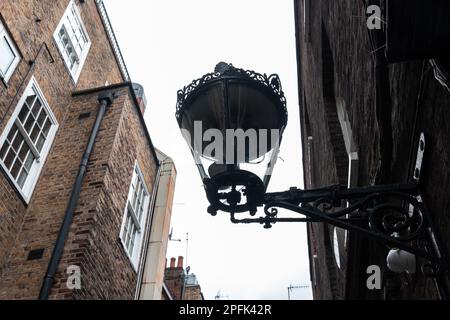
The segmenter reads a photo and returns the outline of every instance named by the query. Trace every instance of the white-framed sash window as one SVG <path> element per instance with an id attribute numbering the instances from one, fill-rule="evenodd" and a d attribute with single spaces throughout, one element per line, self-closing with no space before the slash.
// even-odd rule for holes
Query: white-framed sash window
<path id="1" fill-rule="evenodd" d="M 61 55 L 74 83 L 76 83 L 80 74 L 91 44 L 88 34 L 82 21 L 77 7 L 73 0 L 71 0 L 64 14 L 53 35 L 53 36 Z"/>
<path id="2" fill-rule="evenodd" d="M 124 213 L 120 234 L 120 238 L 125 250 L 135 269 L 137 269 L 142 243 L 146 220 L 149 209 L 150 198 L 149 193 L 144 181 L 142 173 L 137 163 L 136 163 L 134 167 L 132 178 Z"/>
<path id="3" fill-rule="evenodd" d="M 58 126 L 57 122 L 45 98 L 36 81 L 33 76 L 26 88 L 14 112 L 2 133 L 0 137 L 0 164 L 13 182 L 15 186 L 28 204 L 42 168 L 55 136 Z"/>
<path id="4" fill-rule="evenodd" d="M 18 51 L 1 20 L 0 21 L 0 77 L 7 83 L 15 69 L 20 61 L 20 56 Z"/>

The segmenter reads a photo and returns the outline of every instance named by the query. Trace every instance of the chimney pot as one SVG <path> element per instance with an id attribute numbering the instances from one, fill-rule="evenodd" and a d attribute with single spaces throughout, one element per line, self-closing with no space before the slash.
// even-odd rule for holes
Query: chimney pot
<path id="1" fill-rule="evenodd" d="M 171 258 L 170 264 L 170 268 L 175 268 L 176 259 L 175 258 Z"/>
<path id="2" fill-rule="evenodd" d="M 143 86 L 137 83 L 133 83 L 132 86 L 135 93 L 135 94 L 139 109 L 141 110 L 142 116 L 146 110 L 147 102 Z"/>
<path id="3" fill-rule="evenodd" d="M 184 260 L 183 256 L 179 256 L 178 259 L 178 263 L 177 268 L 183 268 L 183 260 Z"/>

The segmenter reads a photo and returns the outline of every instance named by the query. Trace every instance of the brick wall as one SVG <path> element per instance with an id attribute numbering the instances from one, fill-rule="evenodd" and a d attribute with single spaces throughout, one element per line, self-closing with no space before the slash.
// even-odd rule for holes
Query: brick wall
<path id="1" fill-rule="evenodd" d="M 187 274 L 183 267 L 183 257 L 179 256 L 177 262 L 175 258 L 171 258 L 169 267 L 166 267 L 164 277 L 164 283 L 167 288 L 172 296 L 173 300 L 204 300 L 200 285 L 198 284 L 196 276 L 193 274 Z M 162 296 L 162 300 L 164 300 L 168 297 Z"/>
<path id="2" fill-rule="evenodd" d="M 97 93 L 72 97 L 73 91 L 122 82 L 122 78 L 99 16 L 94 1 L 76 2 L 92 44 L 77 84 L 73 83 L 52 37 L 54 32 L 69 1 L 0 1 L 0 14 L 22 56 L 20 63 L 6 86 L 0 82 L 0 133 L 4 130 L 29 80 L 34 76 L 60 125 L 30 201 L 27 205 L 1 170 L 0 179 L 0 299 L 9 298 L 33 299 L 37 298 L 42 281 L 64 214 L 82 155 L 95 118 L 98 106 Z M 129 90 L 125 87 L 117 90 L 121 95 L 106 112 L 89 163 L 67 242 L 51 294 L 51 298 L 74 299 L 91 298 L 133 298 L 136 284 L 136 275 L 118 239 L 134 163 L 136 158 L 143 172 L 145 183 L 151 193 L 156 173 L 156 160 L 153 155 L 144 124 Z M 72 264 L 81 265 L 82 289 L 74 292 L 65 288 L 66 267 Z M 43 258 L 27 261 L 28 253 L 35 249 L 44 249 Z M 89 117 L 79 120 L 79 114 L 90 113 Z"/>
<path id="3" fill-rule="evenodd" d="M 303 159 L 311 159 L 311 174 L 305 171 L 305 178 L 311 176 L 312 180 L 305 182 L 307 186 L 316 188 L 339 183 L 347 185 L 348 159 L 336 110 L 336 99 L 340 98 L 345 102 L 359 156 L 359 185 L 369 185 L 375 178 L 379 159 L 378 134 L 376 124 L 374 69 L 365 26 L 357 17 L 364 14 L 362 3 L 358 1 L 310 1 L 310 41 L 305 41 L 302 19 L 297 21 L 299 48 L 298 58 L 300 65 L 300 93 L 302 102 L 300 110 L 304 127 L 308 126 L 308 135 L 312 136 L 311 155 L 304 147 Z M 333 247 L 331 229 L 328 225 L 312 224 L 309 234 L 311 250 L 317 253 L 316 264 L 316 278 L 313 292 L 316 299 L 342 299 L 346 297 L 346 290 L 351 286 L 346 280 L 351 280 L 358 284 L 358 290 L 365 284 L 364 274 L 353 270 L 353 266 L 359 266 L 364 272 L 368 262 L 364 255 L 368 248 L 357 251 L 351 261 L 347 261 L 347 252 L 343 246 L 341 254 L 342 268 L 337 268 Z M 376 244 L 371 244 L 373 260 L 380 262 L 379 250 Z M 350 234 L 348 242 L 358 243 L 363 242 L 367 244 L 367 240 Z M 298 17 L 303 17 L 303 1 L 297 1 Z M 346 279 L 347 272 L 356 272 L 353 279 Z M 302 137 L 303 145 L 307 145 L 305 130 Z M 354 297 L 361 297 L 365 294 L 358 291 Z M 308 171 L 307 161 L 303 167 Z"/>
<path id="4" fill-rule="evenodd" d="M 135 162 L 137 161 L 142 171 L 147 188 L 151 192 L 155 178 L 157 166 L 138 116 L 138 110 L 128 95 L 128 89 L 123 89 L 116 92 L 121 95 L 108 110 L 109 116 L 104 120 L 101 131 L 103 136 L 98 138 L 102 143 L 95 148 L 106 154 L 93 154 L 89 164 L 91 168 L 84 183 L 79 203 L 64 254 L 59 267 L 58 277 L 59 281 L 55 285 L 52 294 L 52 298 L 63 298 L 72 292 L 65 287 L 67 277 L 65 271 L 68 265 L 74 264 L 82 266 L 82 289 L 74 291 L 73 297 L 77 299 L 133 299 L 136 288 L 136 272 L 126 254 L 119 239 L 119 234 Z M 88 99 L 94 104 L 97 96 L 92 94 Z"/>
<path id="5" fill-rule="evenodd" d="M 184 296 L 184 300 L 203 300 L 203 298 L 201 288 L 199 285 L 196 285 L 192 286 L 186 286 Z"/>
<path id="6" fill-rule="evenodd" d="M 61 124 L 64 120 L 71 97 L 71 92 L 76 88 L 73 84 L 60 56 L 52 37 L 54 31 L 69 1 L 10 1 L 0 1 L 0 13 L 6 27 L 21 54 L 21 59 L 7 86 L 0 82 L 0 132 L 2 132 L 32 76 L 35 76 L 57 120 Z M 96 14 L 96 9 L 93 1 L 88 1 L 84 4 L 78 6 L 92 42 L 90 52 L 77 85 L 80 89 L 87 86 L 89 81 L 94 81 L 98 86 L 102 85 L 107 81 L 114 83 L 122 81 L 120 74 L 113 57 L 105 34 L 101 27 L 99 18 Z M 4 263 L 16 235 L 24 220 L 27 208 L 21 200 L 18 194 L 2 173 L 0 180 L 1 193 L 0 198 L 3 208 L 0 217 L 0 263 Z M 103 59 L 97 60 L 91 56 L 103 51 Z"/>
<path id="7" fill-rule="evenodd" d="M 344 0 L 340 1 L 310 0 L 310 42 L 304 33 L 303 19 L 304 9 L 304 0 L 296 0 L 298 46 L 300 107 L 303 147 L 308 145 L 307 136 L 313 136 L 311 153 L 304 147 L 303 152 L 306 186 L 317 187 L 334 184 L 342 180 L 339 167 L 342 156 L 337 153 L 345 150 L 336 139 L 336 129 L 330 123 L 330 109 L 334 111 L 333 99 L 340 98 L 345 102 L 359 157 L 359 185 L 373 184 L 380 169 L 381 152 L 388 147 L 380 143 L 375 94 L 375 63 L 365 21 L 365 9 L 362 1 Z M 389 80 L 392 103 L 390 115 L 392 130 L 389 134 L 393 147 L 392 161 L 382 164 L 388 168 L 384 182 L 406 183 L 411 177 L 411 162 L 415 162 L 414 156 L 420 132 L 425 132 L 427 144 L 421 187 L 425 190 L 425 199 L 431 208 L 435 222 L 448 248 L 450 234 L 448 225 L 450 201 L 445 190 L 450 190 L 449 167 L 450 152 L 446 143 L 450 137 L 448 108 L 450 100 L 450 94 L 434 79 L 427 61 L 411 61 L 389 65 Z M 310 252 L 317 252 L 318 258 L 315 297 L 328 299 L 338 297 L 370 299 L 384 297 L 382 292 L 369 292 L 365 286 L 366 275 L 365 270 L 369 264 L 379 264 L 392 283 L 401 283 L 402 298 L 436 298 L 436 288 L 433 282 L 425 279 L 418 273 L 408 285 L 404 279 L 392 280 L 392 275 L 385 270 L 385 259 L 386 249 L 358 235 L 350 234 L 348 242 L 353 243 L 351 251 L 346 252 L 348 270 L 337 275 L 341 278 L 337 296 L 333 292 L 331 277 L 334 262 L 329 259 L 331 252 L 326 247 L 325 242 L 327 229 L 318 224 L 310 225 Z M 329 46 L 329 53 L 324 55 L 324 46 Z"/>
<path id="8" fill-rule="evenodd" d="M 174 300 L 183 300 L 182 298 L 185 285 L 184 286 L 185 278 L 185 272 L 182 266 L 175 266 L 174 262 L 172 262 L 174 258 L 172 258 L 170 267 L 165 269 L 164 282 L 172 296 Z"/>

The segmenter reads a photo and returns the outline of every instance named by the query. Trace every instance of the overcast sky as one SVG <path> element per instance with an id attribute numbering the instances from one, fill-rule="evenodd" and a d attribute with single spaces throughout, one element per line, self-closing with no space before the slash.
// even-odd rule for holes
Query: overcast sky
<path id="1" fill-rule="evenodd" d="M 172 219 L 173 237 L 183 241 L 169 243 L 168 258 L 186 254 L 186 233 L 189 233 L 187 264 L 196 275 L 206 299 L 214 299 L 219 290 L 223 299 L 287 299 L 287 289 L 289 285 L 310 285 L 305 224 L 300 223 L 278 224 L 268 231 L 260 225 L 235 225 L 230 222 L 227 214 L 221 212 L 214 218 L 206 212 L 208 204 L 201 181 L 188 148 L 181 135 L 174 116 L 177 90 L 206 73 L 211 72 L 219 61 L 229 62 L 238 67 L 268 74 L 275 73 L 279 74 L 288 103 L 289 121 L 282 141 L 280 156 L 284 161 L 279 160 L 275 168 L 268 191 L 281 191 L 293 186 L 302 187 L 301 150 L 297 92 L 293 0 L 130 0 L 126 1 L 106 0 L 107 9 L 132 80 L 144 86 L 148 103 L 145 119 L 154 145 L 174 159 L 178 172 Z M 293 289 L 291 299 L 311 299 L 311 288 L 305 289 Z"/>

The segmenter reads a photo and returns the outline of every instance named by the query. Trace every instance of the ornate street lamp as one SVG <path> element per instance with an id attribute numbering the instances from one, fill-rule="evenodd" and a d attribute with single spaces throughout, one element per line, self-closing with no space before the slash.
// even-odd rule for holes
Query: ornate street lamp
<path id="1" fill-rule="evenodd" d="M 208 211 L 215 216 L 218 210 L 232 213 L 249 212 L 254 215 L 262 202 L 273 168 L 278 157 L 279 147 L 284 129 L 287 123 L 286 102 L 278 75 L 268 76 L 236 68 L 226 63 L 219 63 L 214 72 L 205 75 L 178 92 L 176 117 L 183 134 L 189 145 L 203 181 L 210 204 Z"/>
<path id="2" fill-rule="evenodd" d="M 176 117 L 180 128 L 189 145 L 202 179 L 209 202 L 208 212 L 214 216 L 219 211 L 230 213 L 232 223 L 258 223 L 267 228 L 278 222 L 322 222 L 360 233 L 379 241 L 395 251 L 390 256 L 391 265 L 410 265 L 410 254 L 401 254 L 401 250 L 411 253 L 420 260 L 422 270 L 427 276 L 439 277 L 443 284 L 445 296 L 449 297 L 448 265 L 446 257 L 433 226 L 431 217 L 422 200 L 418 186 L 418 182 L 425 143 L 423 134 L 419 144 L 418 159 L 413 183 L 349 188 L 342 186 L 332 186 L 320 189 L 302 190 L 294 187 L 282 192 L 267 192 L 267 186 L 278 155 L 279 146 L 287 120 L 286 102 L 279 77 L 236 68 L 230 64 L 220 62 L 214 72 L 205 75 L 178 91 Z M 298 213 L 303 217 L 280 217 L 278 208 Z M 264 216 L 256 217 L 257 207 L 264 207 Z M 402 257 L 407 257 L 408 263 L 401 261 Z M 247 213 L 251 217 L 241 217 Z"/>

